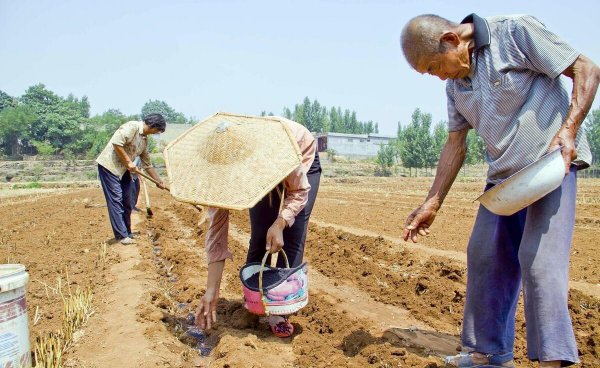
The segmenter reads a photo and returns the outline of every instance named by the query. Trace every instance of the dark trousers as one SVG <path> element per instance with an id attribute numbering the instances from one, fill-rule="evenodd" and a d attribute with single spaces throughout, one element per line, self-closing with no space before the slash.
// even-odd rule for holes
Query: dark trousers
<path id="1" fill-rule="evenodd" d="M 296 216 L 294 224 L 290 227 L 286 227 L 283 232 L 284 244 L 283 248 L 289 260 L 290 267 L 297 267 L 303 262 L 304 247 L 309 219 L 317 196 L 320 181 L 321 171 L 317 155 L 317 158 L 313 164 L 307 175 L 311 188 L 306 206 Z M 278 216 L 281 199 L 276 188 L 270 194 L 266 196 L 250 210 L 251 235 L 248 253 L 246 263 L 257 262 L 261 262 L 266 250 L 266 235 L 268 230 Z M 282 256 L 279 256 L 277 260 L 277 267 L 285 267 L 285 262 Z M 270 259 L 268 259 L 266 264 L 270 264 Z"/>
<path id="2" fill-rule="evenodd" d="M 98 165 L 99 178 L 106 199 L 109 216 L 115 239 L 121 239 L 131 236 L 131 226 L 132 198 L 131 200 L 133 183 L 129 171 L 125 172 L 122 179 L 115 175 L 102 166 Z"/>

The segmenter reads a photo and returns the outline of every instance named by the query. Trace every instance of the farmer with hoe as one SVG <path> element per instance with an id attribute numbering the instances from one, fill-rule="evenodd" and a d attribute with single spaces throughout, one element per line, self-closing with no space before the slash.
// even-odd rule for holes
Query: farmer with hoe
<path id="1" fill-rule="evenodd" d="M 308 223 L 315 201 L 320 183 L 321 169 L 315 140 L 311 133 L 302 125 L 287 119 L 280 118 L 282 122 L 289 130 L 293 139 L 297 142 L 301 155 L 301 164 L 285 177 L 283 181 L 253 207 L 249 209 L 250 225 L 250 240 L 246 263 L 260 262 L 267 251 L 272 254 L 279 252 L 283 247 L 292 268 L 302 265 Z M 210 329 L 216 321 L 220 286 L 226 259 L 233 259 L 228 247 L 229 210 L 215 207 L 208 207 L 209 224 L 205 243 L 207 255 L 208 273 L 206 290 L 199 302 L 195 319 L 197 325 L 202 329 Z M 294 327 L 285 316 L 271 315 L 268 319 L 269 326 L 274 335 L 283 338 L 290 337 L 294 331 Z M 259 175 L 260 169 L 256 165 L 269 165 L 272 159 L 267 156 L 255 163 L 240 167 L 236 170 L 251 170 L 255 175 Z M 277 258 L 277 267 L 285 267 L 283 256 Z M 251 145 L 244 141 L 243 145 Z M 278 142 L 271 142 L 273 146 Z"/>
<path id="2" fill-rule="evenodd" d="M 162 189 L 166 188 L 151 164 L 147 148 L 148 144 L 147 136 L 164 132 L 167 124 L 161 114 L 149 114 L 141 121 L 130 121 L 120 126 L 97 159 L 99 176 L 107 204 L 109 216 L 115 239 L 126 245 L 136 243 L 132 234 L 130 217 L 134 205 L 131 198 L 133 193 L 133 182 L 131 174 L 139 171 L 134 161 L 138 156 L 141 160 L 142 168 L 146 170 L 150 176 L 158 182 L 157 186 Z"/>
<path id="3" fill-rule="evenodd" d="M 472 13 L 458 24 L 435 15 L 421 15 L 410 20 L 401 31 L 401 47 L 408 62 L 418 73 L 434 75 L 446 81 L 449 136 L 440 156 L 437 174 L 425 201 L 409 215 L 404 225 L 403 240 L 417 242 L 418 236 L 426 236 L 465 158 L 467 132 L 472 128 L 484 139 L 489 167 L 486 190 L 549 152 L 561 148 L 566 173 L 560 187 L 526 208 L 510 216 L 497 216 L 480 205 L 467 250 L 467 288 L 462 331 L 462 354 L 447 358 L 447 365 L 461 367 L 514 367 L 513 350 L 515 331 L 515 315 L 521 284 L 523 288 L 529 360 L 538 361 L 541 367 L 569 366 L 580 361 L 568 308 L 569 257 L 575 217 L 577 170 L 589 167 L 591 155 L 587 139 L 580 127 L 593 102 L 600 79 L 600 70 L 591 60 L 575 50 L 532 16 L 500 16 L 484 18 Z M 572 98 L 561 78 L 562 74 L 572 80 Z"/>

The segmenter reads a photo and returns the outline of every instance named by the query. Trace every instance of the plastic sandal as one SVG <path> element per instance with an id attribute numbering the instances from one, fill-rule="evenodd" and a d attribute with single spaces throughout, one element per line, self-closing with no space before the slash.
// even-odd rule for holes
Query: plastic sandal
<path id="1" fill-rule="evenodd" d="M 280 338 L 287 338 L 292 336 L 294 332 L 294 326 L 285 318 L 278 316 L 269 317 L 269 324 L 272 332 L 276 336 Z"/>

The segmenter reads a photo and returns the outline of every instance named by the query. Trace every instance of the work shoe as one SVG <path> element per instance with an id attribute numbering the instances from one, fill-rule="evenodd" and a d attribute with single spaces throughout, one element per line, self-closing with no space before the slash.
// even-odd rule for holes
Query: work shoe
<path id="1" fill-rule="evenodd" d="M 126 237 L 120 240 L 121 245 L 122 244 L 125 245 L 136 244 L 135 240 L 129 237 Z"/>
<path id="2" fill-rule="evenodd" d="M 294 326 L 289 322 L 287 318 L 280 316 L 268 316 L 268 322 L 270 326 L 271 330 L 275 336 L 282 338 L 287 338 L 292 336 L 294 332 Z"/>
<path id="3" fill-rule="evenodd" d="M 445 358 L 446 367 L 471 368 L 515 368 L 514 361 L 512 358 L 512 354 L 507 354 L 503 356 L 498 355 L 475 353 L 461 353 L 454 356 L 449 356 Z"/>

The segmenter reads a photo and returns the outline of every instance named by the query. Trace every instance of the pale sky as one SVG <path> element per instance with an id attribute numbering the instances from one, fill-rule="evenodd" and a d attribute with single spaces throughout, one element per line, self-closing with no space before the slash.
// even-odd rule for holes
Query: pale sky
<path id="1" fill-rule="evenodd" d="M 600 2 L 591 0 L 549 1 L 534 0 L 472 1 L 394 1 L 372 0 L 286 1 L 282 0 L 264 1 L 224 0 L 220 1 L 84 0 L 0 0 L 0 89 L 14 96 L 21 95 L 31 84 L 42 83 L 60 95 L 89 96 L 93 115 L 114 107 L 127 114 L 139 113 L 142 105 L 149 99 L 162 99 L 187 116 L 205 117 L 218 111 L 258 114 L 263 110 L 281 114 L 284 106 L 292 107 L 306 96 L 328 106 L 339 106 L 355 110 L 359 119 L 378 121 L 381 133 L 395 134 L 397 121 L 408 122 L 415 107 L 432 114 L 434 122 L 447 119 L 444 83 L 434 77 L 420 75 L 408 67 L 399 48 L 399 34 L 406 21 L 419 14 L 434 13 L 458 22 L 473 11 L 482 16 L 524 13 L 534 15 L 578 50 L 600 65 L 600 43 L 597 38 L 600 33 Z M 599 98 L 593 107 L 600 106 Z"/>

